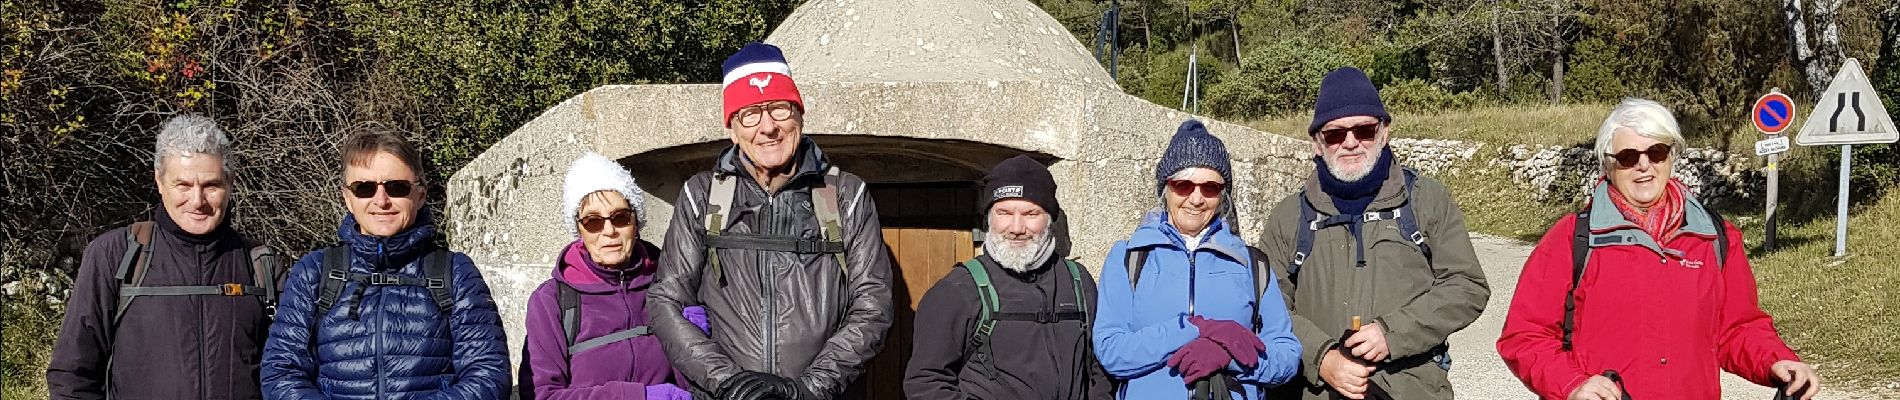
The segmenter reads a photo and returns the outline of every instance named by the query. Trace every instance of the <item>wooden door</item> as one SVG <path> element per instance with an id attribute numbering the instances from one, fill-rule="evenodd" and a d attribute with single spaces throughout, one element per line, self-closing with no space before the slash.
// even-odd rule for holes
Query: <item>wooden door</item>
<path id="1" fill-rule="evenodd" d="M 892 302 L 897 306 L 893 325 L 878 356 L 872 360 L 865 374 L 869 399 L 904 399 L 902 383 L 905 368 L 910 357 L 912 344 L 911 339 L 916 308 L 925 293 L 958 263 L 974 256 L 973 235 L 971 230 L 931 228 L 885 228 L 883 232 L 885 241 L 892 252 L 894 267 L 892 273 Z"/>

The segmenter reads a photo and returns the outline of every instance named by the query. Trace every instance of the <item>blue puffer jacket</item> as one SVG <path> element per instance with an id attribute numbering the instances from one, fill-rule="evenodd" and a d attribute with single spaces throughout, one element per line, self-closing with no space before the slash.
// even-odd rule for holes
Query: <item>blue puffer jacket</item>
<path id="1" fill-rule="evenodd" d="M 335 305 L 324 315 L 315 315 L 324 253 L 320 250 L 303 256 L 294 266 L 283 293 L 264 350 L 261 373 L 265 399 L 500 399 L 510 385 L 504 332 L 491 294 L 475 265 L 462 253 L 452 253 L 451 283 L 454 295 L 453 313 L 443 318 L 428 288 L 418 286 L 345 284 Z M 347 216 L 337 232 L 351 251 L 350 271 L 391 273 L 423 278 L 423 256 L 437 248 L 432 239 L 436 232 L 426 209 L 411 229 L 390 237 L 374 237 L 359 233 L 355 219 Z"/>
<path id="2" fill-rule="evenodd" d="M 1300 344 L 1291 331 L 1291 319 L 1276 282 L 1269 280 L 1264 296 L 1255 296 L 1251 257 L 1245 243 L 1231 231 L 1223 218 L 1216 218 L 1199 247 L 1189 250 L 1176 229 L 1166 221 L 1168 216 L 1158 210 L 1151 211 L 1129 239 L 1114 245 L 1103 264 L 1093 341 L 1098 358 L 1109 375 L 1124 382 L 1119 399 L 1184 399 L 1191 394 L 1180 373 L 1164 364 L 1170 355 L 1200 335 L 1199 329 L 1189 322 L 1189 275 L 1196 277 L 1194 313 L 1209 319 L 1230 320 L 1249 327 L 1252 323 L 1254 298 L 1259 298 L 1258 314 L 1263 324 L 1256 336 L 1267 346 L 1255 368 L 1246 368 L 1230 360 L 1223 372 L 1234 375 L 1244 386 L 1246 400 L 1264 399 L 1264 388 L 1280 385 L 1290 380 L 1299 368 Z M 1131 288 L 1125 256 L 1130 248 L 1148 249 L 1149 255 L 1140 273 L 1139 286 Z"/>

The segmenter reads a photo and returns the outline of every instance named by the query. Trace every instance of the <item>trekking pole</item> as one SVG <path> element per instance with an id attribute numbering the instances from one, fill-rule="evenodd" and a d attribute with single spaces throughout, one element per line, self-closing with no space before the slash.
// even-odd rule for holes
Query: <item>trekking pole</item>
<path id="1" fill-rule="evenodd" d="M 1631 395 L 1627 389 L 1621 376 L 1614 370 L 1605 370 L 1601 375 L 1609 379 L 1616 384 L 1618 388 L 1622 393 L 1621 400 L 1632 400 Z"/>

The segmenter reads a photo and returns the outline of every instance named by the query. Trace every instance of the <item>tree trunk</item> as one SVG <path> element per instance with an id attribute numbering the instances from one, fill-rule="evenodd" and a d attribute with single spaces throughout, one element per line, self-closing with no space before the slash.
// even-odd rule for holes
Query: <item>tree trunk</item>
<path id="1" fill-rule="evenodd" d="M 1154 48 L 1152 31 L 1153 27 L 1150 19 L 1151 9 L 1148 1 L 1144 0 L 1139 2 L 1141 8 L 1140 15 L 1144 36 L 1144 51 L 1150 54 L 1154 54 L 1155 50 Z"/>
<path id="2" fill-rule="evenodd" d="M 1511 72 L 1507 66 L 1503 43 L 1503 37 L 1500 25 L 1500 21 L 1502 10 L 1495 6 L 1495 1 L 1491 23 L 1491 34 L 1492 48 L 1497 78 L 1497 91 L 1500 97 L 1509 96 Z"/>
<path id="3" fill-rule="evenodd" d="M 1549 41 L 1551 69 L 1549 101 L 1553 105 L 1561 104 L 1564 88 L 1564 77 L 1565 69 L 1563 53 L 1566 47 L 1563 38 L 1564 15 L 1560 1 L 1552 1 L 1551 24 L 1549 34 Z"/>
<path id="4" fill-rule="evenodd" d="M 1230 32 L 1232 32 L 1235 65 L 1237 70 L 1243 69 L 1244 65 L 1242 61 L 1243 56 L 1240 39 L 1239 32 L 1241 28 L 1238 17 L 1237 11 L 1229 16 L 1230 20 Z"/>
<path id="5" fill-rule="evenodd" d="M 1843 57 L 1841 52 L 1839 28 L 1836 17 L 1841 0 L 1817 0 L 1816 8 L 1812 12 L 1813 21 L 1821 30 L 1814 46 L 1810 46 L 1806 21 L 1809 13 L 1803 10 L 1802 0 L 1784 0 L 1783 12 L 1790 36 L 1792 64 L 1802 72 L 1805 79 L 1809 85 L 1812 98 L 1818 98 L 1826 89 Z"/>
<path id="6" fill-rule="evenodd" d="M 1880 25 L 1883 39 L 1878 52 L 1878 58 L 1873 73 L 1877 85 L 1886 85 L 1876 88 L 1889 91 L 1887 101 L 1892 102 L 1898 101 L 1893 96 L 1900 95 L 1900 0 L 1889 0 L 1885 8 L 1880 15 Z"/>

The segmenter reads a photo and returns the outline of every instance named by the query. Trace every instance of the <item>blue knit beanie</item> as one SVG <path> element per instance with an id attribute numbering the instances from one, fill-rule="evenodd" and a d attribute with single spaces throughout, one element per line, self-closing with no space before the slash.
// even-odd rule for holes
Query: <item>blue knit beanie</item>
<path id="1" fill-rule="evenodd" d="M 1225 183 L 1233 184 L 1231 173 L 1229 153 L 1221 140 L 1209 133 L 1204 125 L 1199 120 L 1189 119 L 1180 125 L 1156 167 L 1155 174 L 1157 195 L 1162 190 L 1170 176 L 1184 169 L 1194 167 L 1204 167 L 1217 171 Z"/>
<path id="2" fill-rule="evenodd" d="M 1309 135 L 1315 134 L 1330 121 L 1342 118 L 1356 116 L 1369 116 L 1378 118 L 1383 122 L 1390 122 L 1391 118 L 1380 99 L 1378 90 L 1363 71 L 1353 67 L 1342 67 L 1327 74 L 1322 81 L 1314 109 L 1315 113 L 1309 129 Z"/>

